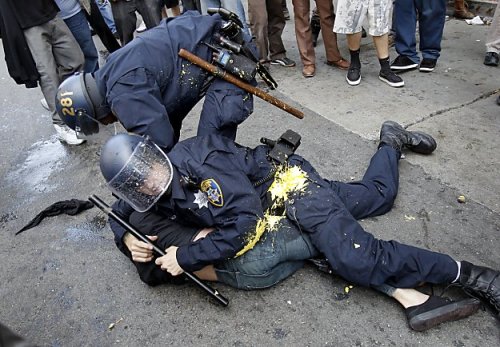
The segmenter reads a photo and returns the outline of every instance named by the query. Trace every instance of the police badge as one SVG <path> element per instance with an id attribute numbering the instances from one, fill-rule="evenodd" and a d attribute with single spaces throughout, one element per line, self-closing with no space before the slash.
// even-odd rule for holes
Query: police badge
<path id="1" fill-rule="evenodd" d="M 223 196 L 221 189 L 217 183 L 214 179 L 207 179 L 203 181 L 202 180 L 200 187 L 202 192 L 204 192 L 207 196 L 209 202 L 213 205 L 218 207 L 222 207 L 224 203 Z"/>

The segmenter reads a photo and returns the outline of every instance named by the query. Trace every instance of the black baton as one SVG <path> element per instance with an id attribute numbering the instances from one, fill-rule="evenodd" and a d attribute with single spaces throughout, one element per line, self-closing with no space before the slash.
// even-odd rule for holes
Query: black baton
<path id="1" fill-rule="evenodd" d="M 125 221 L 112 210 L 110 206 L 105 203 L 102 199 L 95 195 L 91 195 L 88 200 L 100 209 L 107 215 L 112 218 L 120 225 L 137 238 L 153 246 L 154 251 L 162 256 L 166 254 L 163 250 L 158 247 L 147 237 Z M 203 282 L 193 274 L 189 272 L 184 272 L 185 275 L 198 286 L 202 289 L 208 293 L 220 303 L 224 306 L 228 306 L 229 302 L 227 298 L 220 294 L 219 292 Z"/>

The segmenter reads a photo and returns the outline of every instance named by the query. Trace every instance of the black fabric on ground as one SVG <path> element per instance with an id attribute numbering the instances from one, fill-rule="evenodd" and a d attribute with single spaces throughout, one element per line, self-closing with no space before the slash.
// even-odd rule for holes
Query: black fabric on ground
<path id="1" fill-rule="evenodd" d="M 36 216 L 26 225 L 20 230 L 15 234 L 17 235 L 22 232 L 38 225 L 44 218 L 49 217 L 60 215 L 60 214 L 75 215 L 94 206 L 91 202 L 74 199 L 57 202 L 48 207 L 41 212 Z"/>

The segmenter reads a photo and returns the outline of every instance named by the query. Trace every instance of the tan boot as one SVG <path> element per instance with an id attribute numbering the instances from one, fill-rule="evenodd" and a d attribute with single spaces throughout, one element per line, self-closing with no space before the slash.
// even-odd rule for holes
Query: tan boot
<path id="1" fill-rule="evenodd" d="M 468 11 L 465 2 L 465 0 L 455 0 L 454 3 L 454 17 L 460 19 L 470 19 L 474 18 L 474 14 Z"/>

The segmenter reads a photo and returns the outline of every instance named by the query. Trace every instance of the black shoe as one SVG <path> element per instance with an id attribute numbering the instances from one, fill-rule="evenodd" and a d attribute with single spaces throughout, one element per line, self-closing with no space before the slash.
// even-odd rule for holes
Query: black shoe
<path id="1" fill-rule="evenodd" d="M 434 59 L 424 58 L 420 64 L 419 71 L 422 72 L 432 72 L 435 68 L 437 61 L 438 60 Z"/>
<path id="2" fill-rule="evenodd" d="M 280 58 L 272 60 L 271 63 L 273 65 L 280 65 L 286 67 L 293 67 L 297 64 L 294 61 L 286 57 L 282 57 L 284 58 Z"/>
<path id="3" fill-rule="evenodd" d="M 498 105 L 500 105 L 500 95 L 499 95 L 496 102 L 497 102 Z"/>
<path id="4" fill-rule="evenodd" d="M 346 80 L 349 85 L 354 86 L 359 84 L 361 80 L 361 74 L 360 72 L 361 68 L 357 66 L 353 66 L 351 65 L 348 70 L 347 74 L 346 75 Z"/>
<path id="5" fill-rule="evenodd" d="M 484 59 L 484 65 L 491 66 L 498 66 L 499 64 L 499 54 L 494 52 L 487 52 Z"/>
<path id="6" fill-rule="evenodd" d="M 436 296 L 431 296 L 426 302 L 420 305 L 407 308 L 405 311 L 410 328 L 416 331 L 424 331 L 445 322 L 458 320 L 469 316 L 475 313 L 480 308 L 481 304 L 479 300 L 472 298 L 470 298 L 458 301 L 454 301 L 448 298 L 444 298 Z"/>
<path id="7" fill-rule="evenodd" d="M 405 130 L 401 125 L 393 121 L 385 121 L 382 125 L 380 133 L 380 145 L 385 144 L 390 146 L 401 152 L 404 146 L 405 147 L 416 153 L 425 154 L 430 154 L 436 149 L 437 145 L 433 137 L 428 134 L 422 132 Z"/>
<path id="8" fill-rule="evenodd" d="M 397 71 L 400 72 L 409 71 L 414 69 L 418 67 L 418 63 L 416 63 L 406 56 L 400 55 L 392 62 L 391 66 L 391 70 Z"/>
<path id="9" fill-rule="evenodd" d="M 391 70 L 383 71 L 382 69 L 379 74 L 379 79 L 385 82 L 389 85 L 393 87 L 402 87 L 404 86 L 404 82 L 402 78 L 397 75 Z"/>
<path id="10" fill-rule="evenodd" d="M 500 320 L 500 272 L 486 267 L 477 266 L 462 260 L 460 274 L 458 282 L 466 293 L 481 300 L 496 318 Z"/>

